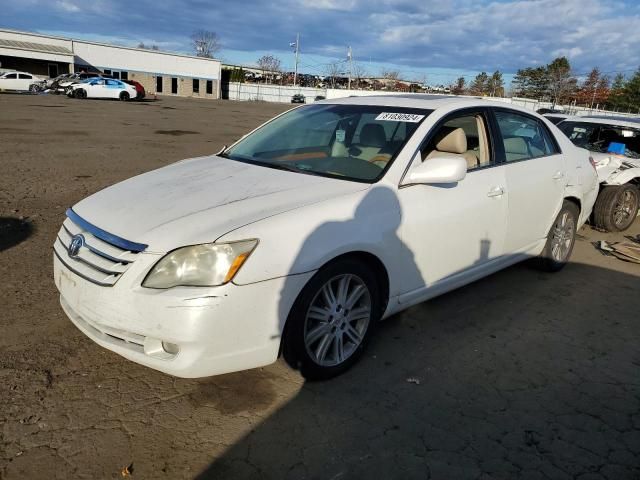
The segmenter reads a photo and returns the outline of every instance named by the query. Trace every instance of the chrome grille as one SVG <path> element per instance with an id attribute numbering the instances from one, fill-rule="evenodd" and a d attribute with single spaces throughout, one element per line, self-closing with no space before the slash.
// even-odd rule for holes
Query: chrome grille
<path id="1" fill-rule="evenodd" d="M 135 260 L 139 252 L 115 245 L 112 239 L 119 239 L 121 244 L 128 242 L 95 227 L 83 220 L 72 211 L 67 211 L 68 218 L 64 222 L 54 244 L 54 253 L 67 268 L 86 280 L 102 286 L 113 286 Z"/>

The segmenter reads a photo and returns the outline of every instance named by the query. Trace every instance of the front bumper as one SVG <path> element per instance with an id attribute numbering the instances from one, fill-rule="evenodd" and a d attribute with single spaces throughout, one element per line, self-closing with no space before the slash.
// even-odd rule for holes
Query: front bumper
<path id="1" fill-rule="evenodd" d="M 141 254 L 139 258 L 113 287 L 105 287 L 91 283 L 72 272 L 54 255 L 54 276 L 63 309 L 72 322 L 85 334 L 98 344 L 132 361 L 178 377 L 192 378 L 222 374 L 267 365 L 277 360 L 284 323 L 293 302 L 313 273 L 279 278 L 243 286 L 232 284 L 212 288 L 177 287 L 165 290 L 146 289 L 140 286 L 141 280 L 160 257 L 154 254 Z"/>

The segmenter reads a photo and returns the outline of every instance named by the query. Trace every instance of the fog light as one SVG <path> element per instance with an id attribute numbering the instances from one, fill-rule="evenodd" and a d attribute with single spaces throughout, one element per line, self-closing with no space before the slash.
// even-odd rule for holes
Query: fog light
<path id="1" fill-rule="evenodd" d="M 170 354 L 175 355 L 179 353 L 179 346 L 175 344 L 168 342 L 164 342 L 163 340 L 162 345 L 162 347 L 164 351 Z"/>

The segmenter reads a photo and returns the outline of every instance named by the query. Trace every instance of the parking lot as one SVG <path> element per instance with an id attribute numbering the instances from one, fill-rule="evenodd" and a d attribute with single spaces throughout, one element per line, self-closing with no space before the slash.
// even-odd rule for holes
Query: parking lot
<path id="1" fill-rule="evenodd" d="M 184 158 L 211 154 L 290 105 L 169 98 L 148 102 L 84 101 L 49 95 L 0 95 L 0 353 L 0 479 L 76 478 L 357 479 L 364 478 L 431 479 L 640 479 L 640 266 L 603 255 L 591 243 L 640 234 L 640 220 L 625 234 L 607 234 L 583 227 L 569 267 L 557 274 L 540 273 L 523 263 L 385 320 L 362 362 L 348 373 L 329 382 L 307 383 L 281 361 L 265 368 L 198 380 L 176 379 L 125 360 L 91 342 L 63 315 L 52 278 L 52 245 L 67 208 L 88 195 L 115 182 Z"/>

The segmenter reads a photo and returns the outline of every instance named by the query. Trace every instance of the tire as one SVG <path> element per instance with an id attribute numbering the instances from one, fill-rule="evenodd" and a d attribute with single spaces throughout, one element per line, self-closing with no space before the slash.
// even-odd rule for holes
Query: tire
<path id="1" fill-rule="evenodd" d="M 569 261 L 575 242 L 576 232 L 579 215 L 579 208 L 573 203 L 565 200 L 562 207 L 549 231 L 544 249 L 538 260 L 538 267 L 542 270 L 550 272 L 556 272 L 562 269 Z"/>
<path id="2" fill-rule="evenodd" d="M 128 92 L 124 91 L 122 91 L 119 96 L 119 100 L 122 101 L 128 101 L 130 98 L 130 96 Z"/>
<path id="3" fill-rule="evenodd" d="M 87 94 L 86 90 L 82 89 L 77 89 L 74 94 L 75 98 L 81 99 L 85 99 L 87 98 Z"/>
<path id="4" fill-rule="evenodd" d="M 612 232 L 617 232 L 626 230 L 632 225 L 636 218 L 638 211 L 640 200 L 639 190 L 634 184 L 625 184 L 618 186 L 605 186 L 599 193 L 594 206 L 594 221 L 595 227 L 601 230 Z"/>
<path id="5" fill-rule="evenodd" d="M 29 91 L 33 94 L 37 94 L 40 90 L 39 86 L 36 84 L 31 84 L 29 87 Z"/>
<path id="6" fill-rule="evenodd" d="M 382 314 L 381 308 L 379 283 L 374 273 L 362 263 L 351 259 L 343 259 L 327 265 L 318 271 L 303 289 L 294 303 L 287 320 L 283 341 L 283 356 L 289 365 L 300 370 L 301 374 L 308 380 L 324 380 L 340 375 L 356 363 L 364 351 Z M 340 295 L 342 286 L 346 294 Z M 354 302 L 348 306 L 345 300 Z M 332 297 L 337 301 L 330 303 Z M 332 291 L 334 295 L 326 295 Z"/>

